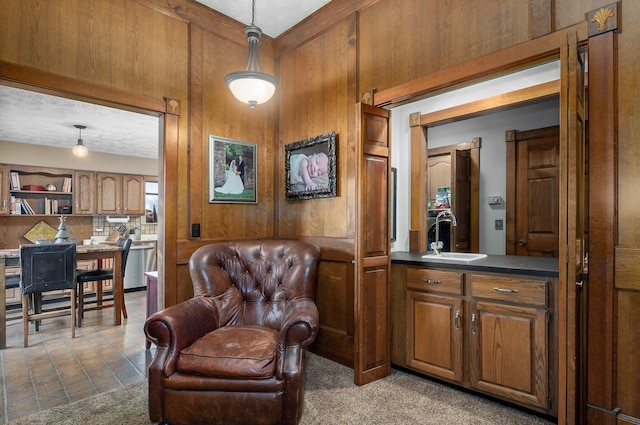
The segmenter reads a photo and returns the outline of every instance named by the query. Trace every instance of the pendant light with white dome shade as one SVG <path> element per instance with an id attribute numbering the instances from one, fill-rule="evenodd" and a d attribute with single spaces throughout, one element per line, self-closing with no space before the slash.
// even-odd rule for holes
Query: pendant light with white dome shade
<path id="1" fill-rule="evenodd" d="M 260 37 L 262 33 L 261 29 L 254 25 L 255 11 L 255 0 L 252 0 L 252 17 L 251 24 L 244 29 L 249 45 L 249 51 L 247 64 L 245 70 L 230 73 L 225 78 L 225 83 L 237 99 L 245 103 L 249 104 L 250 108 L 254 109 L 256 105 L 264 103 L 271 99 L 279 82 L 274 76 L 260 71 L 258 63 L 258 46 Z"/>

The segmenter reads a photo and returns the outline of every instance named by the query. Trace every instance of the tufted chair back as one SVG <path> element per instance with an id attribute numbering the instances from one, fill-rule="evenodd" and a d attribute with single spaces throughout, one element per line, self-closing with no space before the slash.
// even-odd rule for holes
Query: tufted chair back
<path id="1" fill-rule="evenodd" d="M 195 296 L 213 297 L 220 313 L 219 326 L 238 325 L 261 325 L 280 331 L 284 311 L 287 302 L 302 298 L 314 299 L 316 291 L 316 278 L 308 278 L 316 275 L 317 248 L 309 245 L 301 245 L 298 241 L 262 240 L 206 245 L 195 251 L 190 260 L 189 266 L 193 284 Z"/>

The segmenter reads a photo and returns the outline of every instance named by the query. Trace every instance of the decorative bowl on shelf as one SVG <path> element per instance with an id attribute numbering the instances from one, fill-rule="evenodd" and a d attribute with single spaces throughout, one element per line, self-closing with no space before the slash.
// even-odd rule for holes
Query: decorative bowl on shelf
<path id="1" fill-rule="evenodd" d="M 48 184 L 45 188 L 46 191 L 57 191 L 57 189 L 56 185 L 52 184 Z"/>

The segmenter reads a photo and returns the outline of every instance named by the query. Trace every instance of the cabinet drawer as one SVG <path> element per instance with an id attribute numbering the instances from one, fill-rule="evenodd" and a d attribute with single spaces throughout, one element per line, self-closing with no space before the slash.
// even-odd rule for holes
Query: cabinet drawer
<path id="1" fill-rule="evenodd" d="M 433 292 L 440 292 L 452 294 L 462 294 L 463 275 L 461 272 L 437 270 L 418 268 L 407 268 L 407 288 Z"/>
<path id="2" fill-rule="evenodd" d="M 529 279 L 525 277 L 506 277 L 474 274 L 471 277 L 471 292 L 474 297 L 504 301 L 514 303 L 543 306 L 547 306 L 547 289 L 548 281 L 542 280 Z"/>

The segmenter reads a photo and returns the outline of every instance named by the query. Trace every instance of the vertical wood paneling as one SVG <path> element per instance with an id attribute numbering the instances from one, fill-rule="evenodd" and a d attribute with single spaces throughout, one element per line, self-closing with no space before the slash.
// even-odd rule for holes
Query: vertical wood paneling
<path id="1" fill-rule="evenodd" d="M 273 214 L 274 206 L 274 191 L 271 179 L 273 175 L 275 156 L 272 148 L 274 141 L 272 127 L 273 111 L 277 100 L 273 99 L 264 105 L 259 105 L 253 110 L 233 97 L 224 83 L 224 78 L 228 73 L 242 69 L 246 65 L 248 45 L 239 45 L 206 30 L 202 34 L 201 80 L 198 85 L 201 92 L 196 98 L 200 97 L 202 112 L 201 131 L 192 133 L 190 153 L 191 182 L 194 182 L 192 205 L 198 204 L 196 208 L 201 209 L 201 239 L 257 238 L 272 237 L 274 230 Z M 209 135 L 218 136 L 257 144 L 256 156 L 254 165 L 257 177 L 257 204 L 225 203 L 209 203 Z M 272 60 L 261 55 L 259 59 L 261 68 L 266 72 L 272 72 Z"/>
<path id="2" fill-rule="evenodd" d="M 190 116 L 189 133 L 188 181 L 191 194 L 189 198 L 189 210 L 187 226 L 188 237 L 192 237 L 190 230 L 191 224 L 201 223 L 201 237 L 207 234 L 202 232 L 202 216 L 203 204 L 202 199 L 208 199 L 208 180 L 202 177 L 208 163 L 207 158 L 208 149 L 203 132 L 203 29 L 192 22 L 189 27 L 189 47 L 190 51 L 189 56 L 190 93 L 189 108 L 192 112 Z M 199 196 L 192 196 L 199 193 Z"/>
<path id="3" fill-rule="evenodd" d="M 443 2 L 439 0 L 408 1 L 402 0 L 379 1 L 361 12 L 360 63 L 360 85 L 362 89 L 374 87 L 379 91 L 478 57 L 527 40 L 529 23 L 529 0 L 473 0 L 462 2 Z"/>
<path id="4" fill-rule="evenodd" d="M 633 245 L 640 245 L 640 198 L 636 195 L 640 178 L 640 144 L 637 139 L 640 132 L 640 120 L 633 118 L 640 116 L 640 86 L 636 71 L 640 68 L 640 55 L 636 53 L 640 44 L 640 13 L 640 2 L 624 0 L 622 4 L 622 31 L 617 38 L 617 84 L 619 88 L 616 93 L 618 114 L 618 173 L 617 198 L 619 235 L 619 244 L 628 246 Z M 604 0 L 601 4 L 610 4 Z M 595 6 L 589 10 L 595 10 Z"/>
<path id="5" fill-rule="evenodd" d="M 58 1 L 27 0 L 23 1 L 4 1 L 0 13 L 4 29 L 0 44 L 3 60 L 44 70 L 53 73 L 80 79 L 156 97 L 167 95 L 179 98 L 184 97 L 186 82 L 187 33 L 185 23 L 164 14 L 155 12 L 135 1 L 123 0 L 80 0 Z M 167 74 L 180 78 L 166 78 Z"/>
<path id="6" fill-rule="evenodd" d="M 616 205 L 616 178 L 615 95 L 615 71 L 614 32 L 610 32 L 589 38 L 589 100 L 590 104 L 589 125 L 589 158 L 598 158 L 589 164 L 589 268 L 587 350 L 588 403 L 609 410 L 615 408 L 614 383 L 615 358 L 614 349 L 614 249 L 617 239 L 616 209 L 610 207 Z"/>
<path id="7" fill-rule="evenodd" d="M 617 290 L 616 295 L 617 315 L 620 319 L 617 323 L 616 334 L 618 338 L 617 365 L 616 371 L 617 393 L 617 404 L 625 414 L 640 419 L 640 393 L 638 389 L 640 385 L 640 364 L 637 360 L 640 349 L 640 329 L 637 325 L 638 316 L 638 307 L 640 303 L 640 292 L 635 291 Z"/>
<path id="8" fill-rule="evenodd" d="M 284 157 L 284 146 L 291 143 L 321 134 L 336 131 L 337 135 L 336 155 L 337 159 L 337 197 L 298 201 L 282 201 L 279 211 L 280 219 L 279 234 L 284 237 L 316 235 L 339 238 L 353 238 L 355 229 L 352 224 L 354 212 L 351 208 L 356 179 L 355 174 L 355 159 L 349 136 L 349 122 L 353 122 L 353 117 L 347 113 L 353 106 L 354 96 L 349 93 L 354 47 L 349 41 L 355 28 L 349 20 L 344 20 L 326 32 L 304 44 L 280 58 L 281 81 L 280 106 L 280 154 Z M 285 177 L 282 171 L 277 176 L 283 183 Z M 284 193 L 280 193 L 279 198 L 284 200 Z M 283 161 L 280 169 L 285 170 Z"/>

